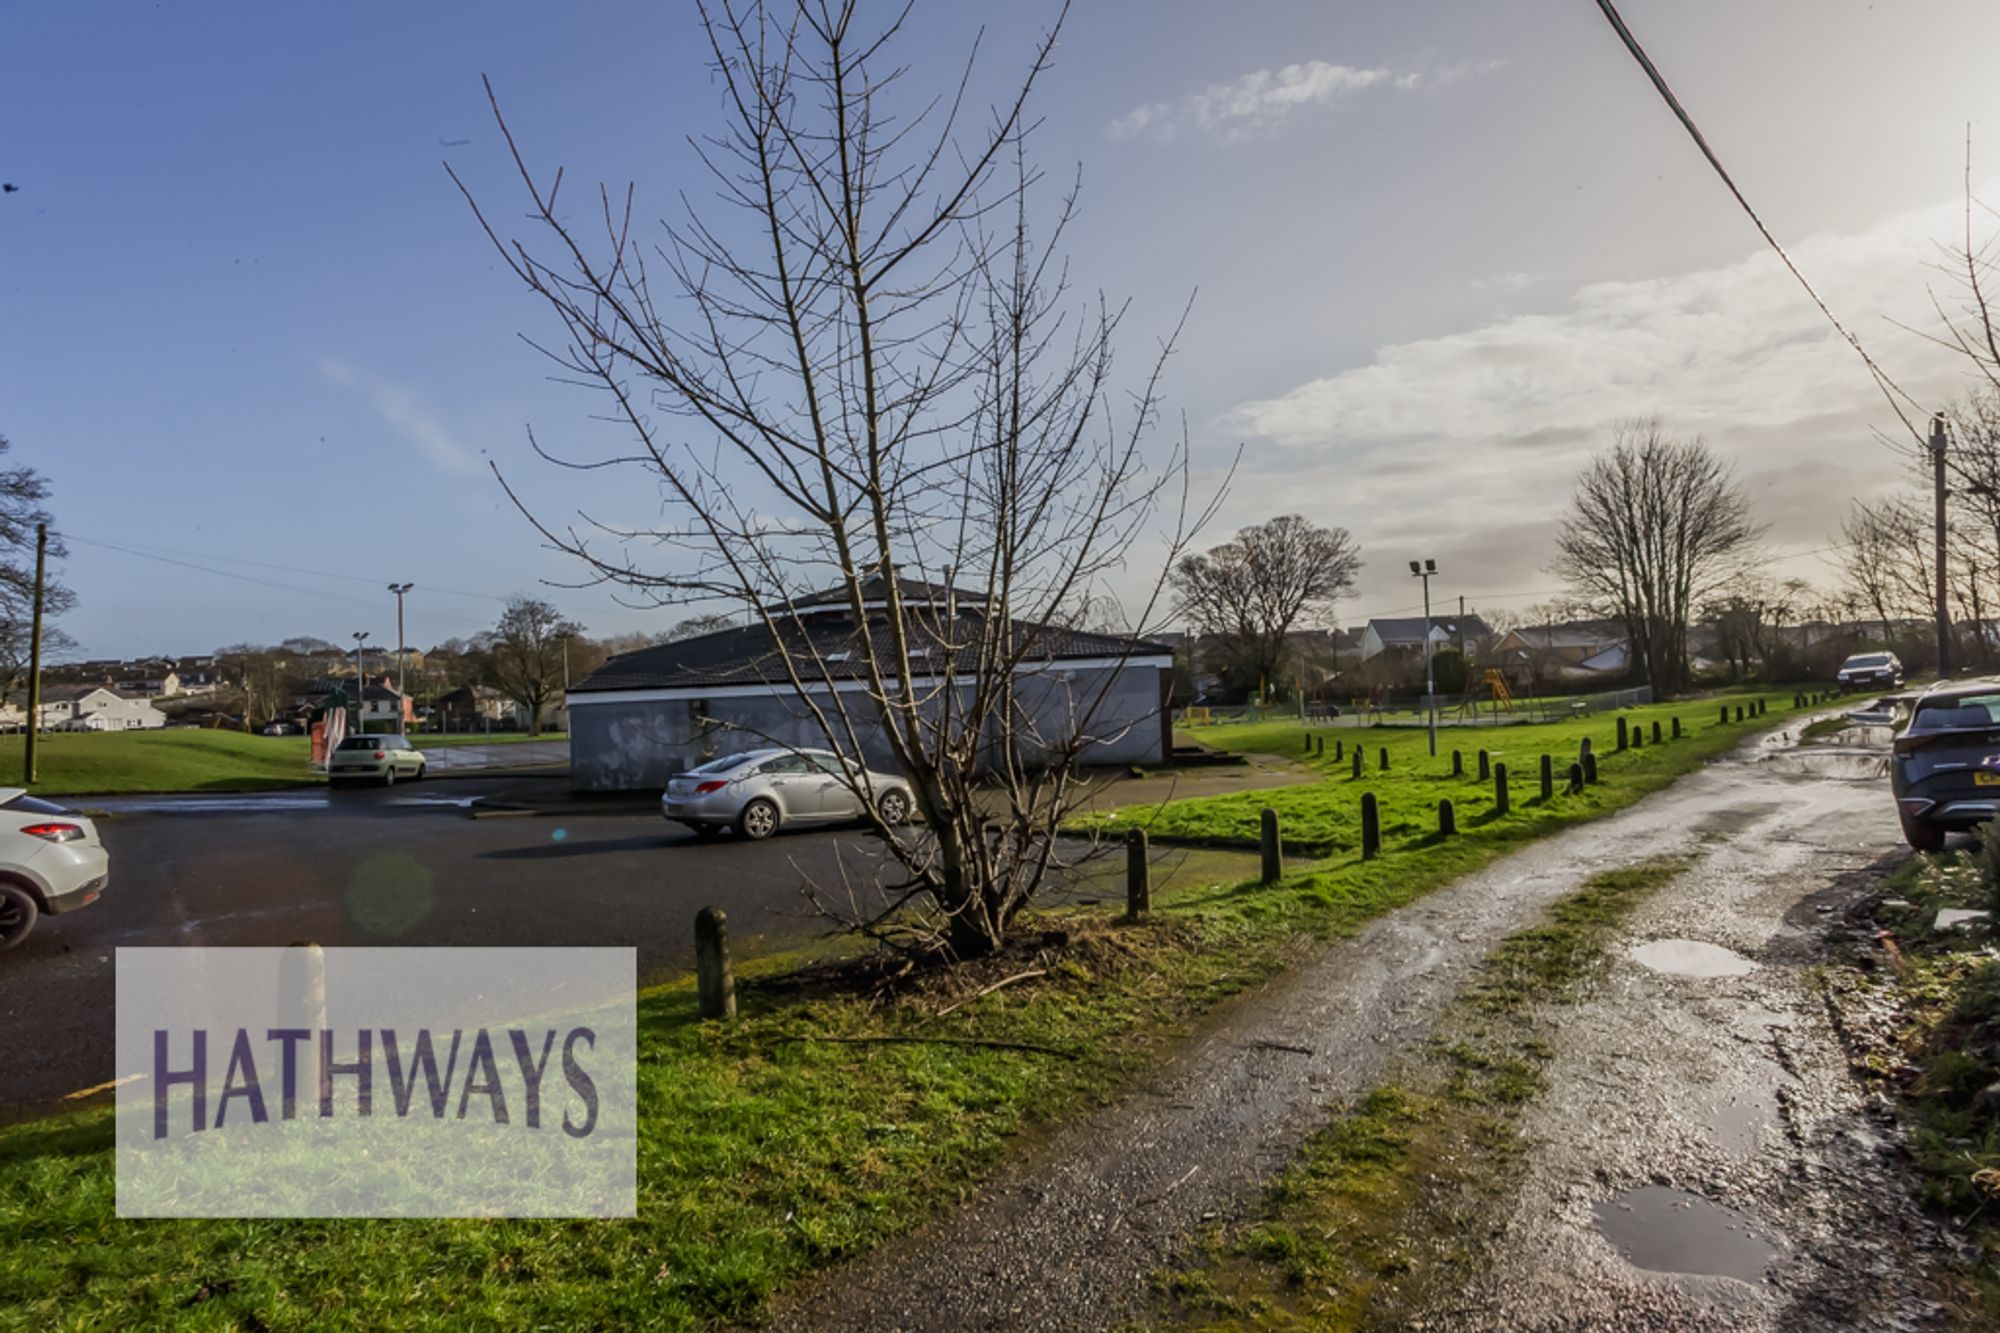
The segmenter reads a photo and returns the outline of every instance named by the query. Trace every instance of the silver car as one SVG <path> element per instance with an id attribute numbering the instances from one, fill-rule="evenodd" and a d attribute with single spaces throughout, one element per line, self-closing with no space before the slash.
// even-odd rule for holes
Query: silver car
<path id="1" fill-rule="evenodd" d="M 337 787 L 351 782 L 370 781 L 391 787 L 400 777 L 419 781 L 426 775 L 427 763 L 424 755 L 406 736 L 398 734 L 356 734 L 345 737 L 327 758 L 327 778 L 329 787 Z"/>
<path id="2" fill-rule="evenodd" d="M 908 784 L 896 776 L 856 769 L 850 782 L 837 756 L 827 751 L 766 748 L 720 757 L 670 779 L 662 799 L 662 815 L 705 835 L 730 826 L 747 839 L 762 840 L 787 825 L 814 826 L 862 819 L 863 793 L 872 794 L 877 812 L 887 824 L 900 824 L 909 818 L 914 805 Z"/>

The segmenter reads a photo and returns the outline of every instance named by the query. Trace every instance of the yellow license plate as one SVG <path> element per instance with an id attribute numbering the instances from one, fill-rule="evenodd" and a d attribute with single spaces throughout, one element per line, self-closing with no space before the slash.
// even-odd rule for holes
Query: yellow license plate
<path id="1" fill-rule="evenodd" d="M 1976 786 L 2000 786 L 2000 773 L 1980 770 L 1974 773 L 1974 781 Z"/>

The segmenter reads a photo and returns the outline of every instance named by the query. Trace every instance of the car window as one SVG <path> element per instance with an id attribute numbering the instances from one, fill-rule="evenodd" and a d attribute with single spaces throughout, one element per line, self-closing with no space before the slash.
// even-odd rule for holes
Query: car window
<path id="1" fill-rule="evenodd" d="M 2000 694 L 1942 699 L 1929 703 L 1919 703 L 1915 718 L 1916 724 L 1929 728 L 1971 728 L 1992 726 L 2000 721 Z"/>
<path id="2" fill-rule="evenodd" d="M 751 761 L 751 756 L 740 753 L 720 756 L 687 770 L 689 774 L 720 774 L 743 766 Z"/>
<path id="3" fill-rule="evenodd" d="M 1852 668 L 1868 668 L 1879 667 L 1887 665 L 1889 660 L 1885 654 L 1857 656 L 1849 659 L 1845 666 Z"/>
<path id="4" fill-rule="evenodd" d="M 343 739 L 339 747 L 340 750 L 371 750 L 378 747 L 383 738 L 379 737 L 362 735 L 355 735 Z"/>
<path id="5" fill-rule="evenodd" d="M 839 761 L 834 755 L 819 753 L 812 753 L 805 756 L 809 764 L 814 770 L 839 777 L 845 776 Z"/>
<path id="6" fill-rule="evenodd" d="M 763 775 L 797 774 L 808 771 L 807 761 L 799 755 L 788 754 L 769 760 L 760 766 L 758 772 Z"/>

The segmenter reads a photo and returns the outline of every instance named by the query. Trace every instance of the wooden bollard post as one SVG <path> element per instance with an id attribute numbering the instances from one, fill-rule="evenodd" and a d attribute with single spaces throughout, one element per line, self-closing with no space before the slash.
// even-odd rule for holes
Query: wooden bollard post
<path id="1" fill-rule="evenodd" d="M 1735 709 L 1735 721 L 1739 723 L 1743 722 L 1745 717 L 1743 705 L 1738 704 Z"/>
<path id="2" fill-rule="evenodd" d="M 1316 757 L 1324 759 L 1325 753 L 1324 736 L 1316 738 Z"/>
<path id="3" fill-rule="evenodd" d="M 1671 734 L 1674 739 L 1679 739 L 1683 734 L 1682 724 L 1677 715 L 1670 718 L 1671 728 Z"/>
<path id="4" fill-rule="evenodd" d="M 1374 792 L 1363 793 L 1361 800 L 1361 824 L 1362 856 L 1365 861 L 1379 856 L 1381 842 L 1378 805 Z"/>
<path id="5" fill-rule="evenodd" d="M 1662 728 L 1661 724 L 1658 720 L 1654 720 L 1651 724 L 1651 742 L 1658 745 L 1662 740 Z"/>
<path id="6" fill-rule="evenodd" d="M 736 1012 L 732 970 L 727 948 L 726 917 L 722 910 L 711 906 L 700 910 L 695 917 L 695 936 L 699 1015 L 705 1019 L 733 1019 Z"/>
<path id="7" fill-rule="evenodd" d="M 1629 729 L 1627 719 L 1621 716 L 1616 721 L 1616 749 L 1623 752 L 1628 746 L 1628 738 Z"/>
<path id="8" fill-rule="evenodd" d="M 1303 752 L 1310 755 L 1313 751 L 1313 738 L 1310 734 L 1303 736 Z"/>
<path id="9" fill-rule="evenodd" d="M 1577 762 L 1570 765 L 1569 774 L 1568 790 L 1570 795 L 1578 795 L 1583 792 L 1585 785 L 1585 775 L 1584 768 L 1581 762 Z"/>
<path id="10" fill-rule="evenodd" d="M 1356 749 L 1351 755 L 1351 776 L 1358 780 L 1363 774 L 1363 763 L 1364 757 L 1362 748 L 1358 743 Z"/>
<path id="11" fill-rule="evenodd" d="M 1389 771 L 1389 753 L 1386 747 L 1381 747 L 1379 751 L 1379 770 L 1385 772 Z"/>
<path id="12" fill-rule="evenodd" d="M 1553 779 L 1553 760 L 1551 755 L 1545 753 L 1540 756 L 1540 798 L 1544 803 L 1552 800 L 1554 792 Z"/>
<path id="13" fill-rule="evenodd" d="M 1629 748 L 1636 749 L 1643 747 L 1643 728 L 1638 726 L 1632 726 L 1629 732 Z"/>
<path id="14" fill-rule="evenodd" d="M 1598 766 L 1595 754 L 1587 751 L 1582 756 L 1581 763 L 1586 784 L 1595 785 L 1598 781 Z"/>
<path id="15" fill-rule="evenodd" d="M 1720 711 L 1719 724 L 1726 725 L 1729 721 L 1729 706 L 1725 704 L 1720 706 Z"/>
<path id="16" fill-rule="evenodd" d="M 1493 775 L 1495 810 L 1498 815 L 1504 816 L 1510 812 L 1510 796 L 1508 784 L 1507 766 L 1503 763 L 1494 765 Z"/>
<path id="17" fill-rule="evenodd" d="M 1461 750 L 1453 749 L 1451 756 L 1451 770 L 1453 778 L 1462 778 L 1464 773 L 1463 755 Z"/>
<path id="18" fill-rule="evenodd" d="M 1344 757 L 1344 741 L 1336 738 L 1335 755 L 1334 755 L 1336 762 L 1342 761 Z"/>
<path id="19" fill-rule="evenodd" d="M 1478 751 L 1478 776 L 1481 781 L 1489 780 L 1491 776 L 1491 760 L 1489 752 L 1483 748 Z"/>
<path id="20" fill-rule="evenodd" d="M 1282 877 L 1282 853 L 1278 815 L 1274 809 L 1267 807 L 1262 810 L 1260 817 L 1261 880 L 1265 885 L 1275 883 Z"/>
<path id="21" fill-rule="evenodd" d="M 1144 829 L 1134 828 L 1126 832 L 1127 874 L 1127 917 L 1136 920 L 1147 914 L 1150 909 L 1150 872 L 1148 836 Z"/>
<path id="22" fill-rule="evenodd" d="M 1437 809 L 1438 833 L 1441 838 L 1455 836 L 1456 830 L 1455 806 L 1450 798 L 1439 800 Z"/>

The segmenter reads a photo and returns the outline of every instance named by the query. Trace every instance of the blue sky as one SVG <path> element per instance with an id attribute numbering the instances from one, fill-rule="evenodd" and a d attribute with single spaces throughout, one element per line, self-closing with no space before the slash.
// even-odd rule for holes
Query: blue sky
<path id="1" fill-rule="evenodd" d="M 548 335 L 546 316 L 497 264 L 440 165 L 447 158 L 499 214 L 520 205 L 478 82 L 490 74 L 531 157 L 583 181 L 637 182 L 642 215 L 665 216 L 705 188 L 684 142 L 720 116 L 689 5 L 143 6 L 15 3 L 0 14 L 0 177 L 20 188 L 0 197 L 0 433 L 52 479 L 80 606 L 64 625 L 89 655 L 203 651 L 234 640 L 395 632 L 386 580 L 413 579 L 409 638 L 421 646 L 489 624 L 510 591 L 544 591 L 600 634 L 665 624 L 672 614 L 617 607 L 604 590 L 543 589 L 577 572 L 539 544 L 486 471 L 496 461 L 540 505 L 644 517 L 644 485 L 554 471 L 531 457 L 525 427 L 555 446 L 596 441 L 585 395 L 554 383 L 520 335 Z M 1899 484 L 1872 386 L 1785 281 L 1586 0 L 1355 5 L 1103 1 L 1078 6 L 1038 103 L 1044 165 L 1084 171 L 1085 215 L 1071 245 L 1082 285 L 1132 299 L 1134 354 L 1200 290 L 1168 398 L 1188 419 L 1204 477 L 1244 447 L 1223 528 L 1293 510 L 1354 529 L 1371 564 L 1342 620 L 1403 609 L 1405 558 L 1437 554 L 1447 595 L 1518 608 L 1550 587 L 1548 530 L 1578 464 L 1618 416 L 1656 410 L 1735 460 L 1790 571 L 1832 582 L 1819 557 L 1848 498 Z M 1623 9 L 1760 208 L 1878 355 L 1927 400 L 1955 391 L 1955 368 L 1888 321 L 1924 319 L 1932 242 L 1955 232 L 1965 130 L 1995 136 L 2000 90 L 1984 66 L 2000 38 L 2000 6 L 1952 2 L 1628 0 Z M 980 23 L 991 89 L 1016 69 L 1053 6 L 931 4 L 905 44 L 915 80 L 946 82 Z"/>

